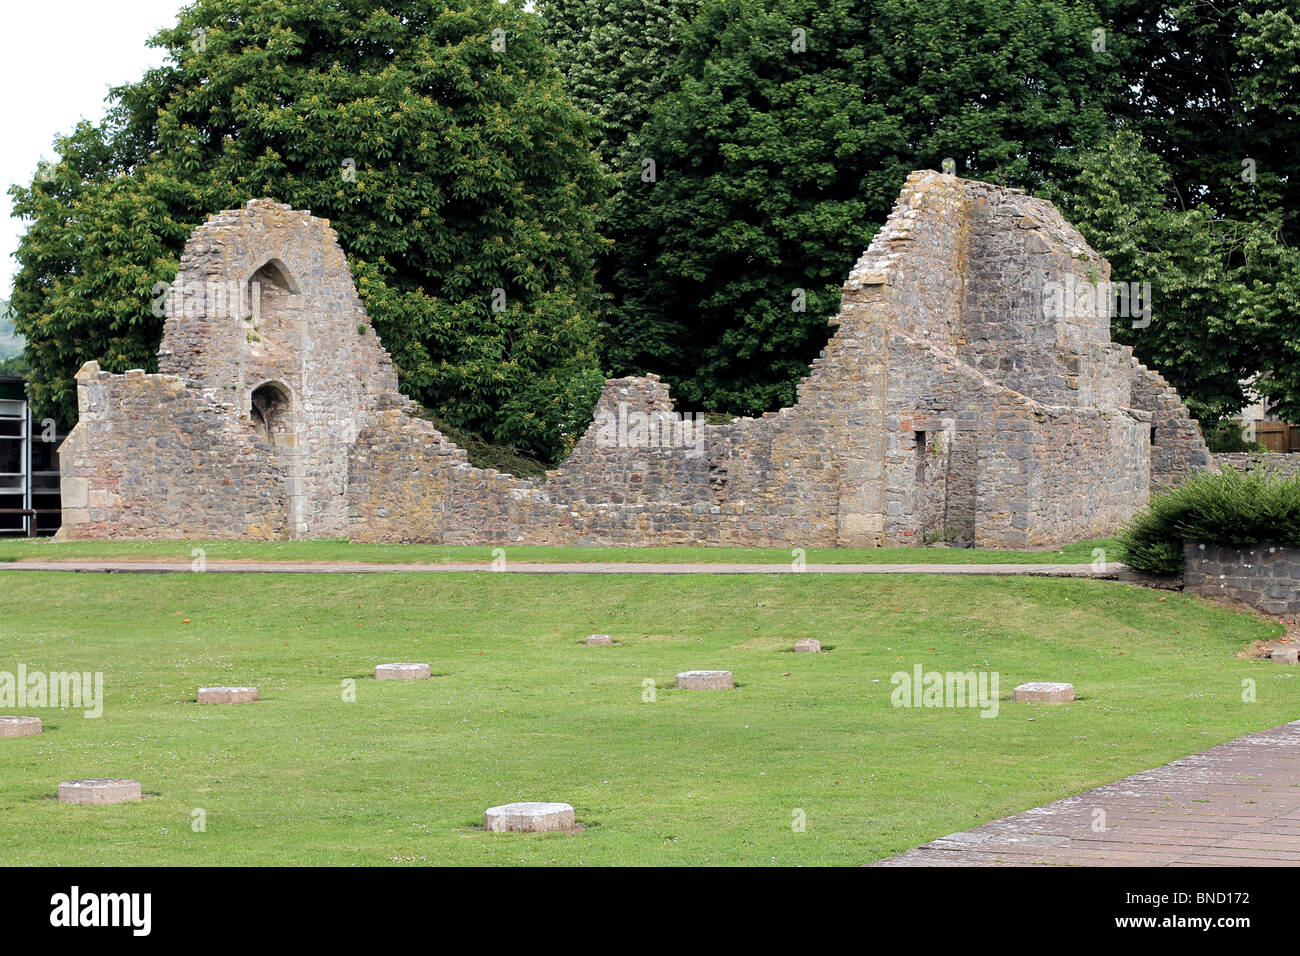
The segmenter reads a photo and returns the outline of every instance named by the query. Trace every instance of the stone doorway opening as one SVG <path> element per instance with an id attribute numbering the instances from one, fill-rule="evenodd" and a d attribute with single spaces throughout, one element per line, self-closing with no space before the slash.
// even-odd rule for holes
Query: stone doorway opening
<path id="1" fill-rule="evenodd" d="M 253 390 L 249 400 L 249 417 L 260 438 L 269 444 L 272 459 L 282 472 L 287 510 L 284 534 L 290 538 L 304 537 L 306 532 L 306 503 L 304 494 L 303 463 L 292 394 L 288 387 L 277 381 L 267 381 Z"/>

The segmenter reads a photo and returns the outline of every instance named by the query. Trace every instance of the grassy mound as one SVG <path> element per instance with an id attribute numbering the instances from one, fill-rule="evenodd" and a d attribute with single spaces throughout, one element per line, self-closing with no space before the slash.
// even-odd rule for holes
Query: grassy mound
<path id="1" fill-rule="evenodd" d="M 1185 539 L 1225 545 L 1251 544 L 1265 541 L 1300 546 L 1300 477 L 1286 477 L 1267 469 L 1245 473 L 1227 467 L 1219 472 L 1193 474 L 1183 485 L 1153 497 L 1148 507 L 1123 528 L 1118 536 L 1122 561 L 1134 570 L 1152 574 L 1179 574 L 1184 570 L 1183 543 Z"/>

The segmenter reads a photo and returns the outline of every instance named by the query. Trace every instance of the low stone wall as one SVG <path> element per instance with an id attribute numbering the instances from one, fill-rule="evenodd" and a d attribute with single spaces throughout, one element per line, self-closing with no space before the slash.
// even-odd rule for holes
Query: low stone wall
<path id="1" fill-rule="evenodd" d="M 269 540 L 284 537 L 287 508 L 284 475 L 252 423 L 242 417 L 213 389 L 191 389 L 176 375 L 147 375 L 137 370 L 119 376 L 101 372 L 96 363 L 87 363 L 77 376 L 82 418 L 61 448 L 64 539 L 111 538 L 174 539 L 184 538 Z"/>
<path id="2" fill-rule="evenodd" d="M 1300 616 L 1300 548 L 1264 543 L 1236 546 L 1189 542 L 1184 543 L 1185 564 L 1184 590 L 1222 602 L 1254 609 L 1270 615 Z"/>
<path id="3" fill-rule="evenodd" d="M 1239 471 L 1249 472 L 1264 469 L 1272 470 L 1288 476 L 1300 475 L 1300 453 L 1283 454 L 1279 453 L 1219 453 L 1211 456 L 1216 467 L 1230 466 Z"/>

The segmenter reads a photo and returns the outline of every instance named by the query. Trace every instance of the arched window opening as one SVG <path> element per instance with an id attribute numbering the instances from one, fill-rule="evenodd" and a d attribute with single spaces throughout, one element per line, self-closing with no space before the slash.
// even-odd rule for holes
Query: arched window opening
<path id="1" fill-rule="evenodd" d="M 250 276 L 246 292 L 249 309 L 249 321 L 254 328 L 277 324 L 288 304 L 289 297 L 298 294 L 298 288 L 287 269 L 278 259 L 271 259 Z"/>
<path id="2" fill-rule="evenodd" d="M 283 437 L 287 431 L 290 406 L 289 392 L 277 383 L 268 382 L 255 389 L 251 396 L 250 417 L 262 438 L 274 447 L 281 445 Z"/>

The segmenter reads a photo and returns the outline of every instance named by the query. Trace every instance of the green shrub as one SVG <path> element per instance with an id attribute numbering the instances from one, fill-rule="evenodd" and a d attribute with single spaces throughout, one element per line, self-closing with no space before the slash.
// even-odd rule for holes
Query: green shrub
<path id="1" fill-rule="evenodd" d="M 1253 544 L 1265 541 L 1300 546 L 1300 477 L 1284 477 L 1270 468 L 1244 473 L 1228 467 L 1216 473 L 1203 472 L 1191 476 L 1184 484 L 1154 496 L 1145 510 L 1133 518 L 1118 534 L 1122 561 L 1134 570 L 1154 574 L 1176 574 L 1184 571 L 1183 544 L 1185 539 L 1225 545 Z"/>

